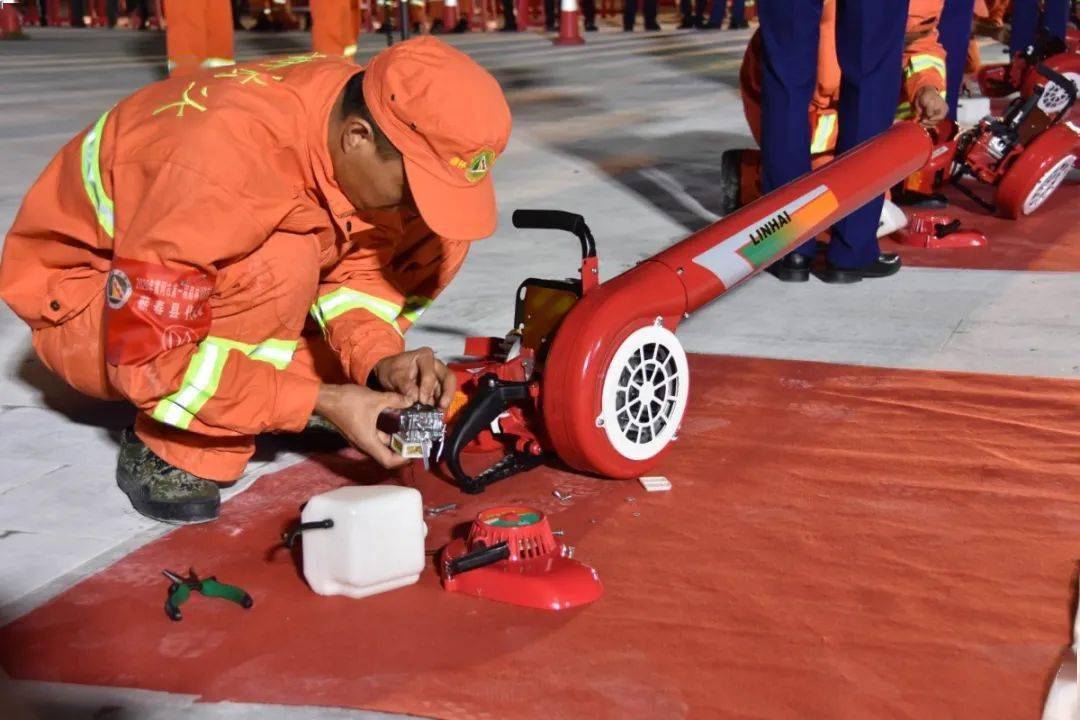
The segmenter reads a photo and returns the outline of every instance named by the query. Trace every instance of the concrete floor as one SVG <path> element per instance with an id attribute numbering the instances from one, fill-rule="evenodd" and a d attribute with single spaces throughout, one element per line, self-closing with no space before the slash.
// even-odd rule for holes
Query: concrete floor
<path id="1" fill-rule="evenodd" d="M 493 71 L 506 89 L 516 122 L 510 148 L 494 170 L 503 219 L 495 236 L 477 245 L 458 279 L 409 336 L 410 346 L 429 344 L 447 356 L 459 352 L 464 334 L 502 334 L 510 327 L 514 290 L 524 276 L 565 277 L 576 269 L 576 243 L 566 236 L 514 231 L 508 217 L 515 207 L 550 207 L 581 212 L 591 224 L 600 250 L 602 276 L 611 276 L 716 218 L 716 174 L 722 150 L 750 144 L 737 90 L 737 73 L 748 32 L 633 34 L 606 31 L 590 37 L 583 48 L 555 48 L 541 35 L 472 35 L 451 40 Z M 697 314 L 679 330 L 689 350 L 873 365 L 1080 378 L 1079 275 L 1068 273 L 906 269 L 896 278 L 844 287 L 782 284 L 763 276 Z M 4 307 L 0 307 L 0 560 L 0 623 L 9 621 L 165 530 L 135 514 L 114 484 L 116 436 L 132 416 L 127 408 L 82 399 L 55 381 L 31 353 L 27 329 Z M 161 34 L 120 31 L 40 29 L 28 41 L 0 43 L 0 229 L 9 227 L 24 191 L 62 144 L 128 92 L 159 77 L 165 58 Z M 13 683 L 15 693 L 44 718 L 240 718 L 375 717 L 369 714 L 318 709 L 202 705 L 188 698 L 133 691 Z M 238 58 L 309 48 L 305 34 L 243 35 L 238 36 Z M 240 492 L 261 474 L 297 461 L 301 447 L 280 440 L 264 444 L 245 479 L 231 493 Z M 382 47 L 380 38 L 364 37 L 362 56 Z"/>

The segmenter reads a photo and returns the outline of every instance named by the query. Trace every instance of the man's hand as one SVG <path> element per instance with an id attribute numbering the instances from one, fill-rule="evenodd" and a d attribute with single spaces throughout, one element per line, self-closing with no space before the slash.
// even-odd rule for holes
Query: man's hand
<path id="1" fill-rule="evenodd" d="M 412 403 L 418 402 L 436 406 L 444 411 L 449 408 L 456 389 L 456 378 L 444 363 L 435 358 L 433 351 L 428 346 L 414 350 L 383 358 L 376 364 L 372 372 L 383 389 L 399 393 L 404 396 Z"/>
<path id="2" fill-rule="evenodd" d="M 927 86 L 921 88 L 917 93 L 914 99 L 913 106 L 916 118 L 923 127 L 932 128 L 945 119 L 948 113 L 948 105 L 935 88 Z"/>
<path id="3" fill-rule="evenodd" d="M 379 414 L 385 409 L 405 409 L 413 403 L 397 393 L 383 393 L 355 385 L 321 385 L 315 407 L 317 413 L 334 424 L 351 444 L 388 469 L 399 467 L 407 463 L 408 459 L 399 456 L 389 448 L 390 438 L 387 434 L 377 429 L 376 425 Z"/>

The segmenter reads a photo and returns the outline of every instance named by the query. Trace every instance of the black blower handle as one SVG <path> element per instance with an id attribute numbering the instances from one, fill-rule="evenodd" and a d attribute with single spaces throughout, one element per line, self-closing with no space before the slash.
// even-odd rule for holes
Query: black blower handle
<path id="1" fill-rule="evenodd" d="M 511 401 L 526 399 L 529 395 L 529 384 L 525 382 L 502 381 L 496 375 L 489 373 L 481 377 L 478 382 L 479 387 L 471 401 L 458 415 L 446 442 L 445 451 L 446 462 L 454 478 L 458 481 L 460 489 L 469 494 L 477 494 L 483 491 L 484 486 L 466 473 L 460 463 L 460 455 L 466 446 L 484 430 L 488 428 L 507 408 Z"/>
<path id="2" fill-rule="evenodd" d="M 574 234 L 580 240 L 583 258 L 596 257 L 595 241 L 590 230 L 581 215 L 564 211 L 554 210 L 538 210 L 520 209 L 513 212 L 512 219 L 513 226 L 519 229 L 541 229 L 560 230 Z"/>

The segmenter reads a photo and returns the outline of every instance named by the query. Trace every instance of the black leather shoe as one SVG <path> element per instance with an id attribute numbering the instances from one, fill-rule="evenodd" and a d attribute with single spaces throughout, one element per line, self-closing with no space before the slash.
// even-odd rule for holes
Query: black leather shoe
<path id="1" fill-rule="evenodd" d="M 809 278 L 812 259 L 793 251 L 785 257 L 768 268 L 767 271 L 778 279 L 785 282 L 806 282 Z"/>
<path id="2" fill-rule="evenodd" d="M 690 29 L 694 28 L 696 23 L 695 18 L 691 17 L 684 17 L 680 23 L 676 28 L 681 30 Z"/>
<path id="3" fill-rule="evenodd" d="M 735 22 L 737 21 L 731 21 L 728 28 L 732 30 L 745 29 L 749 28 L 749 23 L 745 20 Z"/>
<path id="4" fill-rule="evenodd" d="M 851 269 L 842 269 L 827 263 L 820 276 L 822 282 L 838 284 L 848 284 L 858 282 L 864 279 L 882 278 L 896 274 L 901 268 L 902 264 L 899 255 L 892 253 L 881 253 L 875 262 L 865 268 Z"/>
<path id="5" fill-rule="evenodd" d="M 657 23 L 647 24 L 646 23 L 645 30 L 651 32 L 657 32 L 662 30 L 662 26 Z"/>
<path id="6" fill-rule="evenodd" d="M 926 194 L 909 191 L 893 192 L 891 199 L 897 205 L 921 209 L 943 209 L 949 206 L 948 200 L 942 193 Z"/>
<path id="7" fill-rule="evenodd" d="M 597 32 L 598 28 L 596 24 L 587 22 L 584 25 L 585 32 Z"/>

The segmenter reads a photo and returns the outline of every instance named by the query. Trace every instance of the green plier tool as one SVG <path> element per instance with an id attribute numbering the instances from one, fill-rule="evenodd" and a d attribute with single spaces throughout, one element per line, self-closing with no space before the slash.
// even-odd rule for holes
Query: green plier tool
<path id="1" fill-rule="evenodd" d="M 166 569 L 162 573 L 172 582 L 165 604 L 165 612 L 172 621 L 179 621 L 183 618 L 179 607 L 188 600 L 193 590 L 199 592 L 205 596 L 221 598 L 240 605 L 247 610 L 253 606 L 253 600 L 249 594 L 242 589 L 238 587 L 218 582 L 215 577 L 200 579 L 195 572 L 193 568 L 189 568 L 189 577 L 183 577 Z"/>

